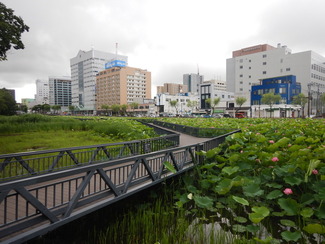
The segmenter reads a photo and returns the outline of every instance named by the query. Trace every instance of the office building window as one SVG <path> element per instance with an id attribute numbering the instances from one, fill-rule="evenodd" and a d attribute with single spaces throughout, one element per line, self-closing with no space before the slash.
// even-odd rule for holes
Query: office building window
<path id="1" fill-rule="evenodd" d="M 263 71 L 263 74 L 266 74 L 266 71 Z"/>
<path id="2" fill-rule="evenodd" d="M 286 88 L 279 88 L 279 93 L 282 94 L 286 94 Z"/>

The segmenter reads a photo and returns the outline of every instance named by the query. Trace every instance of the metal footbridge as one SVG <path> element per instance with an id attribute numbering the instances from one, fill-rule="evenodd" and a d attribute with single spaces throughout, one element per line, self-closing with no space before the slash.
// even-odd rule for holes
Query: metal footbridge
<path id="1" fill-rule="evenodd" d="M 0 243 L 22 243 L 53 230 L 72 221 L 166 180 L 190 170 L 197 164 L 201 163 L 202 159 L 195 153 L 202 150 L 206 151 L 218 146 L 227 136 L 240 130 L 231 130 L 221 136 L 206 138 L 188 135 L 197 133 L 192 129 L 180 132 L 186 127 L 177 128 L 167 124 L 154 125 L 148 124 L 154 128 L 156 132 L 165 135 L 157 138 L 119 143 L 80 147 L 15 154 L 0 155 Z M 165 162 L 172 164 L 175 169 L 174 174 L 166 168 Z M 170 127 L 172 130 L 161 127 Z"/>

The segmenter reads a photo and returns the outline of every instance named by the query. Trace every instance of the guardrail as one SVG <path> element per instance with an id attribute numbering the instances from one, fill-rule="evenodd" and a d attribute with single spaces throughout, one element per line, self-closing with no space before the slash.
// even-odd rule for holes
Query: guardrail
<path id="1" fill-rule="evenodd" d="M 174 147 L 179 145 L 179 134 L 170 134 L 165 136 L 141 140 L 136 140 L 127 142 L 104 144 L 88 146 L 77 147 L 38 151 L 0 155 L 0 181 L 5 181 L 14 179 L 24 177 L 52 172 L 78 166 L 82 166 L 115 159 L 157 151 Z M 163 133 L 168 133 L 168 130 Z"/>
<path id="2" fill-rule="evenodd" d="M 210 138 L 215 137 L 226 134 L 232 131 L 238 130 L 239 129 L 231 128 L 204 128 L 194 127 L 166 122 L 157 120 L 154 120 L 152 123 L 156 125 L 168 128 L 182 133 L 197 137 Z"/>

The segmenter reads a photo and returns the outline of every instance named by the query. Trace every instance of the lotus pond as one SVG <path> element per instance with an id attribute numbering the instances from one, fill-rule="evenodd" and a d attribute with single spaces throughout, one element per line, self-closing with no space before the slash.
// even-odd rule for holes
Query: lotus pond
<path id="1" fill-rule="evenodd" d="M 155 230 L 149 228 L 152 224 L 151 218 L 144 214 L 139 214 L 147 219 L 138 225 L 132 225 L 132 218 L 127 219 L 128 224 L 134 226 L 134 233 L 148 229 L 148 233 L 155 233 L 155 243 L 167 243 L 172 240 L 165 236 L 174 236 L 175 243 L 324 243 L 325 223 L 325 120 L 295 119 L 214 119 L 197 118 L 193 119 L 167 118 L 163 121 L 196 127 L 213 128 L 213 127 L 240 128 L 242 132 L 227 137 L 226 141 L 218 147 L 206 152 L 199 152 L 205 159 L 205 163 L 186 175 L 182 177 L 182 184 L 173 191 L 174 199 L 167 204 L 161 204 L 149 214 L 156 219 L 165 220 L 164 215 L 170 211 L 183 214 L 174 219 L 172 213 L 168 215 L 170 224 Z M 115 227 L 109 226 L 107 231 L 100 234 L 101 243 L 108 243 L 110 232 Z M 135 243 L 153 243 L 151 239 L 142 239 Z M 188 233 L 192 233 L 200 228 L 199 234 L 188 238 Z M 164 209 L 169 204 L 169 210 Z"/>

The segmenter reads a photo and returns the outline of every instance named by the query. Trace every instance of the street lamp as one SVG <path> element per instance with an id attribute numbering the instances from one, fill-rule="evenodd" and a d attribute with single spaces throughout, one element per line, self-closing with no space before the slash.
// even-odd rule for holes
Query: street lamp
<path id="1" fill-rule="evenodd" d="M 159 102 L 158 107 L 158 116 L 160 112 L 160 98 L 162 94 L 160 92 L 158 95 L 157 93 L 158 99 L 158 104 Z"/>

